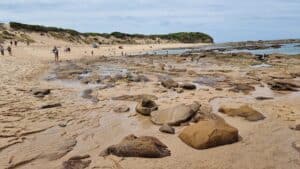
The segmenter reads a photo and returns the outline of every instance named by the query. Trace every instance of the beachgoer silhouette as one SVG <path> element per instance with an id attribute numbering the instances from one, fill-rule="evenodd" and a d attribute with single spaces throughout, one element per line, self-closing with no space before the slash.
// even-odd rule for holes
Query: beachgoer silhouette
<path id="1" fill-rule="evenodd" d="M 18 45 L 18 41 L 14 41 L 14 45 L 17 46 Z"/>
<path id="2" fill-rule="evenodd" d="M 8 45 L 7 50 L 10 56 L 12 55 L 12 48 L 9 46 Z"/>
<path id="3" fill-rule="evenodd" d="M 57 47 L 55 45 L 52 51 L 54 54 L 55 58 L 55 62 L 58 62 L 59 60 L 59 52 Z"/>
<path id="4" fill-rule="evenodd" d="M 4 56 L 4 48 L 1 44 L 0 46 L 0 51 L 2 56 Z"/>

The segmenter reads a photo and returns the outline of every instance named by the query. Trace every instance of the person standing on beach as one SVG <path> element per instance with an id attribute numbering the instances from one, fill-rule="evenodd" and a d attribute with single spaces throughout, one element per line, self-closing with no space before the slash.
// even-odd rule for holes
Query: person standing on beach
<path id="1" fill-rule="evenodd" d="M 58 62 L 59 60 L 59 52 L 57 47 L 55 45 L 52 51 L 54 54 L 55 58 L 55 62 Z"/>
<path id="2" fill-rule="evenodd" d="M 1 44 L 0 46 L 0 52 L 3 57 L 4 55 L 4 48 Z"/>
<path id="3" fill-rule="evenodd" d="M 9 46 L 8 45 L 7 50 L 10 56 L 12 56 L 12 48 Z"/>
<path id="4" fill-rule="evenodd" d="M 14 41 L 14 45 L 17 46 L 18 42 L 19 41 Z"/>

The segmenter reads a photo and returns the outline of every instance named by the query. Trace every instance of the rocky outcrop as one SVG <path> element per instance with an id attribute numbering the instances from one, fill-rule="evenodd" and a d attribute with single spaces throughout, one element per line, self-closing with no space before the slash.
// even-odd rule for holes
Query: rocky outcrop
<path id="1" fill-rule="evenodd" d="M 223 145 L 230 144 L 237 142 L 239 137 L 238 134 L 238 130 L 228 124 L 223 120 L 209 120 L 207 121 L 201 121 L 196 124 L 187 127 L 180 133 L 179 137 L 183 142 L 192 147 L 196 149 L 206 149 L 214 147 Z"/>
<path id="2" fill-rule="evenodd" d="M 257 121 L 265 119 L 265 116 L 261 113 L 255 110 L 251 107 L 248 105 L 244 105 L 238 108 L 230 108 L 223 106 L 219 108 L 219 112 L 223 113 L 230 116 L 237 116 L 244 117 L 246 120 L 251 121 Z"/>
<path id="3" fill-rule="evenodd" d="M 152 100 L 148 99 L 143 99 L 142 101 L 138 103 L 136 107 L 136 111 L 141 114 L 147 116 L 149 116 L 151 112 L 157 110 L 158 108 L 157 104 Z"/>
<path id="4" fill-rule="evenodd" d="M 51 93 L 51 89 L 44 89 L 34 88 L 29 91 L 36 97 L 41 98 L 42 98 L 50 94 Z"/>
<path id="5" fill-rule="evenodd" d="M 297 82 L 290 81 L 284 80 L 286 81 L 281 81 L 277 80 L 277 81 L 268 82 L 268 84 L 271 88 L 272 90 L 281 91 L 300 91 L 296 88 L 300 88 L 300 84 L 296 83 Z"/>
<path id="6" fill-rule="evenodd" d="M 244 84 L 238 83 L 240 84 L 235 84 L 234 83 L 233 88 L 229 89 L 229 91 L 235 92 L 239 93 L 237 92 L 243 92 L 245 94 L 249 94 L 250 92 L 255 90 L 255 87 L 252 86 L 248 84 Z"/>
<path id="7" fill-rule="evenodd" d="M 128 135 L 130 136 L 125 137 L 119 144 L 113 145 L 109 147 L 100 153 L 100 156 L 106 156 L 112 154 L 121 157 L 135 157 L 154 158 L 160 158 L 168 156 L 172 155 L 171 154 L 171 153 L 167 146 L 154 137 L 146 136 L 137 137 L 133 135 Z"/>
<path id="8" fill-rule="evenodd" d="M 180 125 L 180 124 L 189 120 L 196 114 L 199 109 L 201 105 L 198 103 L 196 102 L 190 105 L 181 104 L 167 109 L 155 111 L 151 113 L 151 121 L 155 124 L 161 125 L 166 124 L 174 126 Z"/>

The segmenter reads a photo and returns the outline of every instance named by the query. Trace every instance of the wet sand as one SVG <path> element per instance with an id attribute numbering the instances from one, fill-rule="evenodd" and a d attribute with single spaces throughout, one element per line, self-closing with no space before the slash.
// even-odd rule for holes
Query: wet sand
<path id="1" fill-rule="evenodd" d="M 0 168 L 23 168 L 28 169 L 51 168 L 61 168 L 63 162 L 74 156 L 90 154 L 91 163 L 88 168 L 122 168 L 126 169 L 153 168 L 172 168 L 176 169 L 189 168 L 193 169 L 206 168 L 210 169 L 231 168 L 251 168 L 264 169 L 299 168 L 300 164 L 299 153 L 292 146 L 293 142 L 300 139 L 300 132 L 289 129 L 289 125 L 300 119 L 300 92 L 280 92 L 271 90 L 267 83 L 274 75 L 287 78 L 290 74 L 300 72 L 300 61 L 299 57 L 272 58 L 269 62 L 273 67 L 252 67 L 252 63 L 258 63 L 254 58 L 223 58 L 207 57 L 191 61 L 191 57 L 169 56 L 147 56 L 121 57 L 121 52 L 136 54 L 150 50 L 164 48 L 190 46 L 185 44 L 145 45 L 123 45 L 124 49 L 120 50 L 119 45 L 102 47 L 94 49 L 88 46 L 82 46 L 60 43 L 61 46 L 71 46 L 71 53 L 62 53 L 61 62 L 57 64 L 53 62 L 53 55 L 51 51 L 53 44 L 40 44 L 29 46 L 22 45 L 13 49 L 14 57 L 0 57 L 0 76 L 1 80 L 0 101 L 0 127 L 1 131 L 0 140 Z M 116 100 L 112 98 L 123 95 L 138 95 L 140 94 L 149 94 L 157 96 L 156 102 L 161 110 L 182 103 L 189 104 L 196 100 L 201 103 L 203 111 L 211 110 L 222 117 L 231 125 L 239 130 L 240 139 L 237 143 L 204 150 L 196 150 L 183 143 L 177 136 L 185 126 L 176 127 L 176 135 L 169 135 L 159 132 L 159 126 L 153 124 L 149 118 L 136 113 L 135 108 L 137 102 Z M 105 158 L 99 156 L 100 152 L 110 145 L 118 143 L 126 136 L 132 134 L 139 136 L 154 136 L 166 144 L 171 151 L 171 156 L 158 159 L 134 158 L 122 158 L 111 155 Z M 56 73 L 55 68 L 69 64 L 68 60 L 75 64 L 90 70 L 90 74 L 96 73 L 108 75 L 125 70 L 133 74 L 140 74 L 145 76 L 151 81 L 147 82 L 129 82 L 122 78 L 116 81 L 108 81 L 104 85 L 114 85 L 104 89 L 99 89 L 103 84 L 84 84 L 77 78 L 44 80 L 52 74 Z M 221 105 L 233 106 L 248 104 L 262 113 L 267 118 L 257 122 L 250 122 L 238 117 L 231 117 L 217 112 Z M 179 83 L 189 82 L 197 85 L 197 90 L 178 92 L 171 89 L 167 89 L 160 85 L 159 79 L 166 76 L 171 77 Z M 254 86 L 255 90 L 248 93 L 229 91 L 233 87 L 233 83 L 246 83 Z M 51 89 L 51 94 L 41 98 L 34 97 L 30 91 L 33 88 Z M 92 96 L 100 102 L 96 102 L 81 97 L 83 90 L 93 88 Z M 131 111 L 124 113 L 116 113 L 112 110 L 119 105 L 127 105 Z M 49 109 L 40 109 L 41 105 L 59 103 L 63 106 Z M 256 100 L 257 96 L 274 97 L 270 100 Z M 292 79 L 299 84 L 299 78 Z M 94 50 L 94 57 L 89 53 Z"/>

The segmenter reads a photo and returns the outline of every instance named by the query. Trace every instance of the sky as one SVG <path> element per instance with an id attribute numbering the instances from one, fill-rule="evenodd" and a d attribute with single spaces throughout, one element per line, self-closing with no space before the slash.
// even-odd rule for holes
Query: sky
<path id="1" fill-rule="evenodd" d="M 300 0 L 249 0 L 245 1 L 241 0 L 0 0 L 0 22 L 6 22 L 13 21 L 31 24 L 37 24 L 75 29 L 82 32 L 93 32 L 108 33 L 116 31 L 131 33 L 156 34 L 179 32 L 203 32 L 212 36 L 216 42 L 223 42 L 249 40 L 283 39 L 290 38 L 300 38 Z"/>

